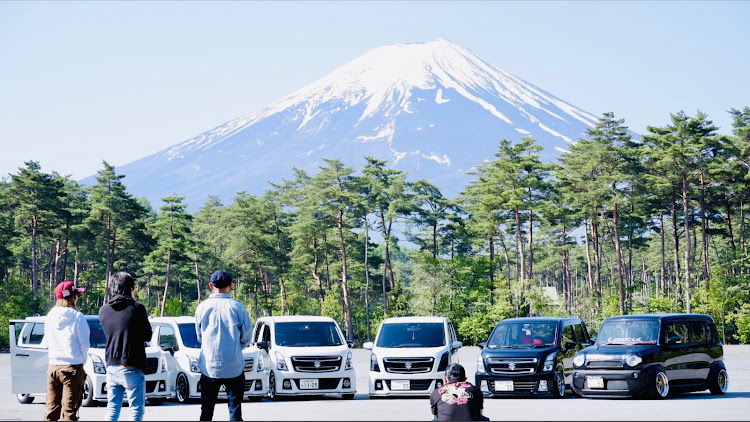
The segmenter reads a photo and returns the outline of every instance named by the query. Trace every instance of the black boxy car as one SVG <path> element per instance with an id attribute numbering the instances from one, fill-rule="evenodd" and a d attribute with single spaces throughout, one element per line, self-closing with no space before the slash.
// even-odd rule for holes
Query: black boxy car
<path id="1" fill-rule="evenodd" d="M 701 314 L 644 314 L 610 317 L 603 322 L 595 344 L 578 352 L 574 357 L 573 389 L 579 395 L 585 397 L 637 397 L 663 399 L 671 392 L 701 391 L 707 389 L 718 396 L 727 392 L 728 376 L 723 361 L 723 346 L 719 340 L 713 317 Z"/>
<path id="2" fill-rule="evenodd" d="M 482 350 L 477 359 L 477 370 L 475 376 L 475 382 L 487 397 L 497 397 L 526 395 L 562 398 L 572 377 L 572 361 L 576 352 L 590 345 L 589 333 L 583 321 L 579 318 L 538 317 L 507 318 L 495 326 L 487 341 L 479 344 Z"/>

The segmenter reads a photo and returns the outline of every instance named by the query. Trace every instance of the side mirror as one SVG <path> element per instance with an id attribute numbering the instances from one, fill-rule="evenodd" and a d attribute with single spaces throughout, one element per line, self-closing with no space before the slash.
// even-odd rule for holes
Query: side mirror
<path id="1" fill-rule="evenodd" d="M 355 343 L 351 340 L 346 340 L 346 341 L 348 348 L 353 348 L 354 344 Z"/>
<path id="2" fill-rule="evenodd" d="M 564 344 L 564 349 L 565 351 L 575 349 L 577 343 L 572 341 L 569 341 Z"/>
<path id="3" fill-rule="evenodd" d="M 363 343 L 363 348 L 365 349 L 372 350 L 374 346 L 374 343 L 372 342 L 367 342 Z"/>
<path id="4" fill-rule="evenodd" d="M 478 345 L 481 351 L 483 349 L 487 346 L 487 343 L 485 342 L 481 342 Z"/>
<path id="5" fill-rule="evenodd" d="M 594 337 L 590 337 L 589 342 L 592 345 L 596 343 L 597 338 L 595 335 Z"/>
<path id="6" fill-rule="evenodd" d="M 669 338 L 667 343 L 670 345 L 681 344 L 682 342 L 682 338 L 679 336 L 673 336 Z"/>
<path id="7" fill-rule="evenodd" d="M 268 342 L 264 341 L 260 341 L 256 343 L 256 346 L 260 349 L 265 350 L 267 353 L 269 349 Z"/>
<path id="8" fill-rule="evenodd" d="M 171 355 L 174 355 L 175 350 L 174 349 L 174 344 L 170 342 L 164 342 L 166 343 L 161 343 L 160 346 L 163 351 L 167 351 L 170 352 Z"/>
<path id="9" fill-rule="evenodd" d="M 462 347 L 462 342 L 458 341 L 453 341 L 451 345 L 451 348 L 454 350 L 458 349 Z"/>

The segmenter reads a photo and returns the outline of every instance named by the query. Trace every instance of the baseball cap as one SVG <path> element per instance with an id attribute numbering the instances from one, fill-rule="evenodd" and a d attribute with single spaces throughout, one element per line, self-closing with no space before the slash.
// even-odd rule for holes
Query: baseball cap
<path id="1" fill-rule="evenodd" d="M 212 274 L 210 278 L 210 281 L 213 286 L 217 288 L 225 288 L 229 286 L 232 282 L 232 277 L 227 273 L 223 270 L 218 270 Z"/>
<path id="2" fill-rule="evenodd" d="M 73 281 L 63 281 L 56 286 L 56 298 L 61 299 L 67 297 L 71 295 L 80 295 L 85 292 L 85 288 L 78 288 Z"/>

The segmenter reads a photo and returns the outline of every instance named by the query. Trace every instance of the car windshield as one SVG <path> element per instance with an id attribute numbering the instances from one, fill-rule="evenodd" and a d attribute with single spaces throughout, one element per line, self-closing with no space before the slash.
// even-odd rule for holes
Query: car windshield
<path id="1" fill-rule="evenodd" d="M 615 320 L 613 321 L 605 321 L 602 325 L 597 337 L 597 345 L 636 344 L 657 344 L 659 323 L 653 320 Z"/>
<path id="2" fill-rule="evenodd" d="M 313 347 L 336 346 L 342 345 L 343 341 L 334 322 L 284 322 L 275 324 L 275 343 L 280 346 L 293 347 Z"/>
<path id="3" fill-rule="evenodd" d="M 90 348 L 94 348 L 101 349 L 106 348 L 106 337 L 103 331 L 101 323 L 97 321 L 87 321 L 88 325 L 89 325 L 90 335 L 89 339 L 90 343 Z"/>
<path id="4" fill-rule="evenodd" d="M 191 323 L 182 323 L 177 325 L 178 326 L 184 346 L 189 348 L 193 348 L 197 349 L 201 347 L 201 344 L 198 340 L 196 331 L 195 324 Z"/>
<path id="5" fill-rule="evenodd" d="M 491 349 L 498 348 L 522 348 L 545 347 L 556 344 L 557 332 L 557 323 L 553 322 L 515 322 L 511 323 L 504 323 L 498 324 L 491 334 L 486 346 Z"/>
<path id="6" fill-rule="evenodd" d="M 439 347 L 445 345 L 445 335 L 443 323 L 388 323 L 383 324 L 377 341 L 377 346 L 385 348 L 428 347 Z"/>

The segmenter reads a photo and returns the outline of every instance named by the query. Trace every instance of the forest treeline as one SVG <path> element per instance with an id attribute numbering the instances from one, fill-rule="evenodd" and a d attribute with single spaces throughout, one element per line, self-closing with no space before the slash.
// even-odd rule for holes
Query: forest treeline
<path id="1" fill-rule="evenodd" d="M 324 159 L 315 175 L 296 168 L 288 180 L 270 184 L 260 197 L 240 192 L 227 205 L 211 195 L 197 212 L 189 213 L 184 198 L 174 194 L 164 197 L 158 209 L 127 191 L 125 178 L 105 161 L 93 185 L 87 187 L 55 172 L 47 173 L 33 160 L 0 182 L 0 325 L 7 327 L 7 319 L 46 313 L 52 305 L 55 285 L 69 279 L 88 290 L 78 303 L 85 313 L 95 314 L 108 298 L 105 283 L 112 272 L 128 271 L 137 279 L 137 295 L 153 315 L 192 315 L 198 302 L 208 296 L 208 275 L 221 267 L 234 276 L 234 297 L 245 303 L 252 317 L 285 314 L 322 314 L 338 320 L 347 337 L 361 343 L 373 337 L 380 321 L 389 316 L 438 315 L 451 317 L 466 345 L 483 341 L 496 322 L 507 317 L 534 315 L 570 315 L 582 317 L 593 333 L 607 316 L 647 312 L 701 312 L 714 317 L 725 342 L 750 343 L 750 108 L 729 110 L 733 120 L 732 135 L 720 135 L 706 114 L 671 113 L 669 126 L 650 126 L 640 140 L 630 136 L 624 121 L 607 112 L 553 164 L 540 161 L 541 148 L 533 138 L 502 139 L 492 160 L 476 164 L 471 181 L 456 198 L 448 198 L 428 180 L 407 181 L 407 174 L 369 156 L 360 170 L 335 159 Z M 8 329 L 1 330 L 0 342 L 7 345 Z"/>

